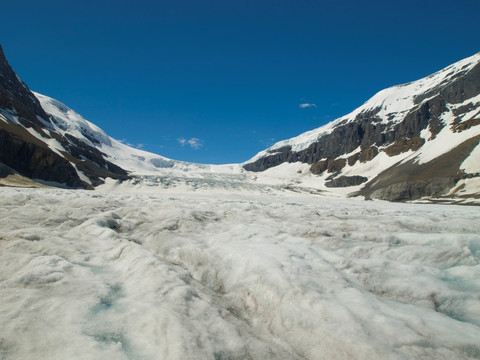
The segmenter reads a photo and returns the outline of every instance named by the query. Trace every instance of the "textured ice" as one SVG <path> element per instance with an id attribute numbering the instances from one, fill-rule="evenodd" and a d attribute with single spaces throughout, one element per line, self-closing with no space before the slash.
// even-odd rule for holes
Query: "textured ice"
<path id="1" fill-rule="evenodd" d="M 480 357 L 480 214 L 477 207 L 369 202 L 301 195 L 273 195 L 240 193 L 224 195 L 217 192 L 164 194 L 110 193 L 60 190 L 0 188 L 0 359 L 378 359 L 474 359 Z"/>

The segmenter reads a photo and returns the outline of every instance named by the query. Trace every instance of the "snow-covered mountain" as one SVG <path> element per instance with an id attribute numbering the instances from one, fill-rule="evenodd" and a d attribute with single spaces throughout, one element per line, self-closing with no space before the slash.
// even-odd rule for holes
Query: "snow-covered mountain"
<path id="1" fill-rule="evenodd" d="M 184 172 L 197 171 L 221 173 L 230 172 L 234 169 L 240 170 L 240 165 L 222 166 L 195 164 L 173 160 L 128 146 L 108 136 L 105 132 L 59 101 L 38 93 L 31 92 L 25 83 L 20 80 L 8 63 L 0 46 L 0 160 L 4 174 L 30 179 L 52 185 L 79 188 L 94 188 L 104 183 L 107 178 L 123 181 L 129 180 L 136 176 L 158 175 L 167 170 Z"/>
<path id="2" fill-rule="evenodd" d="M 424 79 L 386 89 L 378 93 L 355 111 L 319 128 L 288 140 L 281 141 L 243 164 L 221 165 L 194 164 L 170 159 L 131 147 L 110 137 L 102 130 L 62 103 L 45 95 L 31 92 L 12 70 L 0 48 L 0 162 L 2 177 L 15 177 L 13 183 L 30 185 L 29 180 L 49 185 L 91 189 L 101 187 L 110 189 L 116 187 L 154 190 L 185 186 L 192 188 L 241 189 L 254 188 L 263 192 L 292 190 L 310 193 L 322 193 L 341 196 L 350 195 L 391 200 L 410 200 L 424 197 L 471 198 L 480 198 L 480 53 L 456 63 Z"/>
<path id="3" fill-rule="evenodd" d="M 355 111 L 319 128 L 280 142 L 261 152 L 242 166 L 249 171 L 262 172 L 282 164 L 294 174 L 299 163 L 309 164 L 311 172 L 318 175 L 328 187 L 350 187 L 361 195 L 392 200 L 414 199 L 424 196 L 454 195 L 459 196 L 480 196 L 480 52 L 423 79 L 382 90 Z"/>
<path id="4" fill-rule="evenodd" d="M 104 131 L 94 124 L 86 120 L 82 116 L 59 101 L 39 93 L 33 92 L 43 108 L 50 117 L 54 131 L 64 137 L 77 139 L 82 143 L 97 149 L 102 153 L 103 158 L 127 171 L 129 175 L 158 175 L 160 169 L 170 169 L 183 171 L 208 170 L 213 169 L 221 173 L 221 168 L 226 168 L 221 166 L 198 164 L 174 160 L 155 154 L 134 148 L 123 143 L 107 135 Z M 65 151 L 60 144 L 55 144 L 51 148 L 60 151 Z"/>

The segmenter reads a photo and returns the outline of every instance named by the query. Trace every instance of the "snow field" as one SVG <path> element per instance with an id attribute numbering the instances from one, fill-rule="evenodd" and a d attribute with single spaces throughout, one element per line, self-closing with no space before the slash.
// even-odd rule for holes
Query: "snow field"
<path id="1" fill-rule="evenodd" d="M 477 207 L 468 207 L 370 202 L 299 195 L 271 195 L 244 193 L 221 195 L 215 192 L 163 194 L 113 193 L 60 190 L 0 188 L 0 359 L 388 359 L 474 359 L 480 357 L 480 265 L 480 214 Z"/>

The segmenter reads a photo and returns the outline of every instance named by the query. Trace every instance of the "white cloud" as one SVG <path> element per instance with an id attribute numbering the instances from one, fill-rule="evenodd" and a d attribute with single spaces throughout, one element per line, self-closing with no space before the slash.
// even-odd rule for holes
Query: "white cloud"
<path id="1" fill-rule="evenodd" d="M 202 141 L 200 139 L 196 138 L 191 138 L 187 140 L 188 139 L 182 138 L 177 139 L 177 141 L 183 146 L 188 145 L 192 148 L 196 150 L 202 147 L 203 145 Z"/>
<path id="2" fill-rule="evenodd" d="M 303 109 L 305 108 L 309 108 L 312 107 L 317 108 L 316 104 L 312 103 L 303 103 L 299 104 L 299 107 Z"/>
<path id="3" fill-rule="evenodd" d="M 183 146 L 186 144 L 187 140 L 183 138 L 180 138 L 176 140 Z"/>
<path id="4" fill-rule="evenodd" d="M 196 149 L 198 149 L 203 146 L 203 145 L 200 139 L 195 138 L 192 138 L 186 142 L 193 148 Z"/>

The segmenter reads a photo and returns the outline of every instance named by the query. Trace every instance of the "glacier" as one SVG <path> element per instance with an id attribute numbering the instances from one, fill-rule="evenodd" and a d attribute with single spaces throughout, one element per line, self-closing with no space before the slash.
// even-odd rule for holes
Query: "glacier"
<path id="1" fill-rule="evenodd" d="M 174 192 L 155 187 L 155 192 L 98 190 L 30 189 L 0 187 L 0 359 L 24 359 L 423 359 L 480 359 L 480 214 L 477 207 L 448 205 L 392 203 L 328 197 L 290 192 L 263 192 L 252 188 L 232 191 L 178 189 Z"/>

